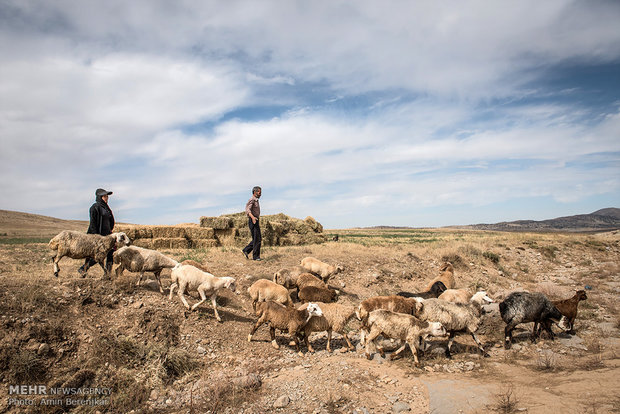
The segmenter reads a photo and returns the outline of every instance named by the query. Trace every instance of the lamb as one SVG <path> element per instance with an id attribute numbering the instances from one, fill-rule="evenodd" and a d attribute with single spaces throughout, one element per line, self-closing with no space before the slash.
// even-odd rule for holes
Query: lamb
<path id="1" fill-rule="evenodd" d="M 407 343 L 412 352 L 416 366 L 419 364 L 416 348 L 417 344 L 421 342 L 430 335 L 435 336 L 442 336 L 446 335 L 446 329 L 438 322 L 421 321 L 417 318 L 413 316 L 386 310 L 373 310 L 368 317 L 368 325 L 371 331 L 366 338 L 366 357 L 370 360 L 370 348 L 371 342 L 376 348 L 375 339 L 380 335 L 389 338 L 398 339 L 405 342 L 400 348 L 390 355 L 390 359 L 392 359 L 406 348 Z M 383 348 L 379 348 L 381 355 L 384 356 Z"/>
<path id="2" fill-rule="evenodd" d="M 324 282 L 326 282 L 333 276 L 338 273 L 343 271 L 345 267 L 339 266 L 341 265 L 335 266 L 329 265 L 315 258 L 311 257 L 307 257 L 301 260 L 301 266 L 313 273 L 319 275 Z"/>
<path id="3" fill-rule="evenodd" d="M 355 307 L 341 304 L 331 303 L 315 302 L 321 308 L 323 315 L 311 318 L 304 328 L 304 340 L 309 352 L 314 352 L 314 350 L 309 342 L 309 336 L 313 333 L 327 331 L 327 344 L 326 348 L 328 352 L 332 352 L 331 347 L 331 342 L 332 332 L 336 332 L 343 336 L 347 343 L 347 350 L 351 351 L 355 350 L 345 331 L 348 322 L 352 319 L 355 314 Z M 309 304 L 305 304 L 298 307 L 298 310 L 305 309 Z"/>
<path id="4" fill-rule="evenodd" d="M 285 287 L 275 283 L 266 279 L 259 279 L 248 288 L 249 295 L 252 300 L 252 307 L 255 312 L 257 302 L 262 302 L 270 300 L 287 306 L 292 306 L 293 303 L 288 291 Z"/>
<path id="5" fill-rule="evenodd" d="M 218 291 L 224 288 L 229 288 L 232 292 L 236 292 L 236 286 L 235 279 L 231 277 L 217 277 L 190 265 L 177 264 L 172 270 L 171 275 L 172 283 L 170 287 L 169 300 L 172 300 L 173 291 L 178 287 L 178 292 L 177 294 L 184 305 L 190 311 L 190 307 L 183 295 L 185 291 L 197 291 L 202 299 L 191 307 L 191 311 L 194 310 L 207 299 L 208 295 L 211 299 L 213 309 L 218 322 L 223 322 L 218 313 L 217 308 L 216 299 Z"/>
<path id="6" fill-rule="evenodd" d="M 415 314 L 419 319 L 427 321 L 435 321 L 440 322 L 449 334 L 449 338 L 446 353 L 447 358 L 451 358 L 451 347 L 456 333 L 463 331 L 469 332 L 472 336 L 482 354 L 488 356 L 475 334 L 480 325 L 481 321 L 482 305 L 485 301 L 490 303 L 492 301 L 483 290 L 473 295 L 468 304 L 453 303 L 438 299 L 428 299 L 424 300 L 420 299 L 421 305 L 420 310 Z"/>
<path id="7" fill-rule="evenodd" d="M 574 333 L 574 322 L 576 318 L 578 305 L 581 300 L 586 300 L 587 298 L 586 292 L 583 290 L 577 290 L 574 296 L 570 298 L 564 300 L 552 301 L 553 305 L 559 310 L 562 315 L 566 316 L 571 327 L 569 333 Z"/>
<path id="8" fill-rule="evenodd" d="M 322 310 L 316 303 L 309 303 L 305 309 L 298 310 L 269 300 L 269 301 L 258 303 L 256 307 L 256 313 L 259 318 L 249 334 L 248 339 L 251 342 L 253 335 L 260 326 L 265 323 L 269 323 L 271 341 L 273 348 L 280 349 L 275 338 L 275 329 L 288 332 L 291 341 L 293 341 L 297 351 L 301 354 L 297 337 L 309 321 L 314 316 L 322 316 Z"/>
<path id="9" fill-rule="evenodd" d="M 545 295 L 541 293 L 519 292 L 514 292 L 507 296 L 505 300 L 499 304 L 500 313 L 503 320 L 506 324 L 505 331 L 505 341 L 504 345 L 505 349 L 510 349 L 512 341 L 512 331 L 518 324 L 523 323 L 534 322 L 531 340 L 535 343 L 539 334 L 538 323 L 550 334 L 550 337 L 553 341 L 554 335 L 550 324 L 557 323 L 560 328 L 567 331 L 571 329 L 568 318 L 561 313 Z"/>
<path id="10" fill-rule="evenodd" d="M 164 292 L 161 282 L 160 275 L 163 269 L 175 267 L 179 263 L 157 251 L 135 246 L 125 246 L 114 252 L 113 259 L 114 263 L 118 265 L 115 271 L 117 278 L 121 276 L 124 270 L 126 269 L 132 272 L 140 272 L 136 286 L 139 286 L 145 272 L 153 272 L 159 285 L 160 294 Z"/>
<path id="11" fill-rule="evenodd" d="M 435 281 L 431 287 L 428 291 L 417 293 L 413 293 L 402 291 L 397 293 L 398 296 L 409 297 L 407 298 L 414 297 L 419 297 L 424 299 L 431 298 L 436 298 L 440 295 L 445 291 L 446 291 L 446 287 L 443 282 L 439 281 Z"/>
<path id="12" fill-rule="evenodd" d="M 58 277 L 60 270 L 58 264 L 61 258 L 65 256 L 75 259 L 84 259 L 91 256 L 104 270 L 104 277 L 108 277 L 111 271 L 112 263 L 106 260 L 107 256 L 109 252 L 124 245 L 129 245 L 130 241 L 126 234 L 121 232 L 103 236 L 96 234 L 87 234 L 75 231 L 65 230 L 60 233 L 50 240 L 49 247 L 52 251 L 52 258 L 54 269 L 54 276 Z M 82 276 L 84 277 L 89 268 L 86 262 Z"/>
<path id="13" fill-rule="evenodd" d="M 465 304 L 468 303 L 472 296 L 466 289 L 448 289 L 438 296 L 438 299 L 444 300 L 448 302 L 457 303 L 461 303 Z"/>
<path id="14" fill-rule="evenodd" d="M 313 275 L 309 273 L 302 273 L 297 279 L 297 285 L 298 291 L 305 287 L 309 287 L 311 286 L 323 289 L 328 289 L 328 285 L 320 279 Z"/>
<path id="15" fill-rule="evenodd" d="M 337 292 L 334 290 L 326 289 L 313 286 L 306 286 L 299 290 L 298 297 L 301 302 L 323 302 L 327 303 L 336 301 L 337 296 Z"/>
<path id="16" fill-rule="evenodd" d="M 427 291 L 431 290 L 432 287 L 435 282 L 440 281 L 444 284 L 447 289 L 451 289 L 455 287 L 454 269 L 451 263 L 445 262 L 440 269 L 441 274 L 429 282 L 425 290 Z"/>
<path id="17" fill-rule="evenodd" d="M 378 296 L 367 299 L 361 302 L 356 311 L 357 318 L 361 321 L 363 327 L 367 327 L 367 319 L 370 312 L 374 310 L 381 309 L 413 315 L 418 311 L 421 306 L 417 300 L 412 298 L 405 298 L 401 296 L 394 295 L 390 296 Z"/>
<path id="18" fill-rule="evenodd" d="M 297 280 L 300 275 L 307 272 L 305 268 L 301 266 L 296 266 L 292 268 L 283 268 L 278 271 L 274 273 L 273 281 L 278 284 L 282 285 L 287 288 L 293 288 L 297 286 Z"/>

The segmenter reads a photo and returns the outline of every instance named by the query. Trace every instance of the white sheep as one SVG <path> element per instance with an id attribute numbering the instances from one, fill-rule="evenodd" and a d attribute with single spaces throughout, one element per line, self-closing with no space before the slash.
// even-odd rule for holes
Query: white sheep
<path id="1" fill-rule="evenodd" d="M 315 317 L 311 318 L 304 328 L 304 339 L 309 351 L 315 352 L 308 340 L 310 335 L 314 332 L 327 332 L 327 343 L 326 350 L 331 353 L 331 342 L 332 332 L 336 332 L 343 336 L 347 343 L 349 351 L 355 350 L 349 339 L 345 331 L 347 323 L 352 319 L 355 314 L 355 308 L 352 306 L 334 303 L 315 302 L 322 309 L 322 316 Z M 298 307 L 299 310 L 307 308 L 308 304 L 304 304 Z"/>
<path id="2" fill-rule="evenodd" d="M 319 275 L 323 281 L 327 282 L 329 278 L 338 273 L 343 271 L 344 269 L 341 265 L 333 266 L 325 263 L 313 257 L 307 257 L 301 260 L 301 266 L 303 267 L 312 273 Z"/>
<path id="3" fill-rule="evenodd" d="M 248 341 L 251 341 L 254 334 L 259 327 L 265 323 L 269 323 L 271 341 L 274 348 L 279 349 L 278 345 L 275 338 L 275 330 L 288 331 L 291 342 L 294 342 L 297 351 L 301 354 L 297 336 L 304 328 L 309 321 L 314 316 L 322 316 L 322 310 L 316 303 L 309 303 L 305 309 L 297 309 L 285 306 L 279 303 L 271 301 L 257 303 L 256 312 L 259 318 L 248 336 Z"/>
<path id="4" fill-rule="evenodd" d="M 121 232 L 103 236 L 96 234 L 87 234 L 75 231 L 66 230 L 61 232 L 50 240 L 49 247 L 52 251 L 52 258 L 54 269 L 54 276 L 58 277 L 60 269 L 58 264 L 61 258 L 65 256 L 75 259 L 93 258 L 104 270 L 104 277 L 108 277 L 111 270 L 112 262 L 104 263 L 110 251 L 123 246 L 129 245 L 130 241 L 126 234 Z M 88 270 L 88 263 L 86 263 L 82 274 L 83 278 Z"/>
<path id="5" fill-rule="evenodd" d="M 191 310 L 194 310 L 207 299 L 208 295 L 211 299 L 214 313 L 218 321 L 222 321 L 218 313 L 216 299 L 217 293 L 220 289 L 227 288 L 236 293 L 236 286 L 235 279 L 231 277 L 217 277 L 209 273 L 202 271 L 194 266 L 177 264 L 172 270 L 171 275 L 172 283 L 170 287 L 169 300 L 172 300 L 173 291 L 178 287 L 178 292 L 177 294 L 184 305 L 189 311 L 190 307 L 183 295 L 185 291 L 197 291 L 202 299 L 192 306 Z"/>
<path id="6" fill-rule="evenodd" d="M 297 286 L 297 278 L 302 274 L 308 272 L 305 268 L 301 266 L 295 266 L 291 268 L 283 268 L 274 273 L 273 281 L 278 284 L 282 285 L 287 288 L 293 288 Z"/>
<path id="7" fill-rule="evenodd" d="M 370 312 L 368 319 L 368 326 L 370 331 L 365 340 L 366 348 L 366 356 L 369 360 L 371 356 L 370 347 L 371 344 L 376 346 L 375 339 L 380 335 L 387 338 L 398 339 L 405 342 L 400 348 L 390 355 L 390 359 L 392 359 L 406 348 L 408 343 L 414 358 L 415 364 L 419 364 L 416 348 L 418 343 L 422 342 L 429 336 L 441 336 L 446 335 L 446 331 L 440 322 L 434 322 L 422 321 L 413 316 L 381 309 Z M 384 356 L 383 348 L 379 347 L 380 354 Z"/>
<path id="8" fill-rule="evenodd" d="M 159 285 L 160 292 L 164 293 L 161 281 L 160 275 L 163 269 L 168 268 L 172 268 L 176 266 L 178 262 L 164 255 L 158 251 L 134 246 L 125 246 L 115 252 L 113 256 L 114 263 L 118 265 L 115 271 L 117 278 L 121 276 L 124 270 L 126 269 L 132 272 L 139 272 L 139 277 L 136 286 L 139 286 L 145 272 L 153 272 Z"/>
<path id="9" fill-rule="evenodd" d="M 440 322 L 449 333 L 449 338 L 446 353 L 447 358 L 451 358 L 451 348 L 456 332 L 468 331 L 471 334 L 479 349 L 484 356 L 488 356 L 475 334 L 481 323 L 482 304 L 485 302 L 494 302 L 486 294 L 486 292 L 482 291 L 472 296 L 469 303 L 465 304 L 447 302 L 439 299 L 417 299 L 422 306 L 415 314 L 419 319 L 427 321 L 435 321 Z"/>
<path id="10" fill-rule="evenodd" d="M 288 291 L 285 287 L 266 279 L 259 279 L 248 288 L 249 295 L 252 300 L 252 307 L 255 312 L 257 302 L 262 302 L 270 300 L 288 306 L 292 305 L 293 303 Z"/>

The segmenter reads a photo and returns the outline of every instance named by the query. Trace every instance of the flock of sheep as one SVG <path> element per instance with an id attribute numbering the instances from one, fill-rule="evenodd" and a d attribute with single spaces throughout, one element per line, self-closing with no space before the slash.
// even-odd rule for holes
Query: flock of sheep
<path id="1" fill-rule="evenodd" d="M 273 280 L 259 279 L 248 288 L 253 310 L 258 318 L 248 337 L 249 342 L 260 325 L 268 324 L 273 347 L 279 348 L 275 336 L 276 330 L 287 332 L 293 345 L 299 353 L 301 339 L 310 352 L 314 351 L 308 339 L 313 332 L 327 332 L 327 351 L 331 352 L 332 331 L 341 334 L 347 343 L 347 350 L 355 349 L 345 329 L 354 316 L 361 322 L 360 341 L 369 359 L 376 348 L 383 356 L 384 350 L 376 345 L 376 339 L 381 336 L 402 341 L 402 346 L 391 355 L 391 359 L 410 346 L 415 363 L 419 363 L 417 350 L 425 351 L 425 340 L 430 336 L 449 336 L 445 355 L 450 359 L 452 345 L 455 335 L 462 332 L 471 334 L 482 355 L 488 356 L 476 335 L 484 309 L 482 305 L 493 302 L 483 290 L 472 295 L 465 289 L 455 289 L 454 269 L 450 263 L 444 264 L 438 276 L 431 280 L 423 292 L 400 292 L 395 295 L 370 297 L 364 300 L 356 307 L 337 303 L 338 291 L 328 286 L 329 278 L 344 270 L 341 266 L 333 266 L 308 256 L 302 260 L 299 266 L 281 269 L 274 274 Z M 65 256 L 75 259 L 93 257 L 104 269 L 104 277 L 110 277 L 111 266 L 103 263 L 110 250 L 114 250 L 113 262 L 118 265 L 115 271 L 117 278 L 126 270 L 139 273 L 138 286 L 145 272 L 153 272 L 163 293 L 160 277 L 162 269 L 170 268 L 172 281 L 169 294 L 170 301 L 175 290 L 184 306 L 192 311 L 210 297 L 217 320 L 221 322 L 216 305 L 217 291 L 226 288 L 237 293 L 235 279 L 231 277 L 216 277 L 196 262 L 189 260 L 179 263 L 157 251 L 128 245 L 130 241 L 124 233 L 114 233 L 108 236 L 91 235 L 72 231 L 63 231 L 50 241 L 49 246 L 53 252 L 54 276 L 59 274 L 58 261 Z M 534 322 L 531 338 L 534 343 L 544 329 L 553 340 L 552 324 L 556 324 L 565 331 L 572 331 L 579 301 L 587 298 L 585 291 L 581 290 L 569 299 L 552 302 L 542 293 L 512 292 L 499 305 L 500 314 L 506 324 L 504 346 L 509 349 L 512 342 L 512 331 L 518 324 Z M 196 290 L 202 299 L 190 307 L 183 294 Z M 295 306 L 291 293 L 302 303 Z"/>

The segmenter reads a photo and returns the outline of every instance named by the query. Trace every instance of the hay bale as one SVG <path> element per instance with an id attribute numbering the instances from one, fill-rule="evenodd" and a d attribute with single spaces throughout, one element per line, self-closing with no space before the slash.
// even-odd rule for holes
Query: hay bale
<path id="1" fill-rule="evenodd" d="M 190 238 L 191 240 L 195 241 L 203 239 L 215 239 L 215 233 L 213 228 L 205 227 L 195 227 L 189 228 L 185 228 L 185 232 L 186 236 Z"/>
<path id="2" fill-rule="evenodd" d="M 237 234 L 237 229 L 235 228 L 230 228 L 228 229 L 215 229 L 215 236 L 221 245 L 226 245 L 235 244 L 234 242 L 235 237 Z"/>
<path id="3" fill-rule="evenodd" d="M 151 226 L 140 226 L 136 228 L 136 238 L 140 239 L 149 238 L 153 238 L 153 235 Z"/>
<path id="4" fill-rule="evenodd" d="M 185 230 L 183 227 L 165 226 L 152 226 L 152 238 L 185 238 Z"/>
<path id="5" fill-rule="evenodd" d="M 151 239 L 137 239 L 132 242 L 132 244 L 136 246 L 149 249 L 153 249 L 153 240 Z"/>
<path id="6" fill-rule="evenodd" d="M 170 248 L 175 249 L 185 249 L 190 248 L 190 241 L 185 238 L 169 238 Z"/>
<path id="7" fill-rule="evenodd" d="M 209 227 L 218 230 L 228 229 L 233 227 L 233 220 L 229 217 L 225 216 L 213 217 L 204 217 L 204 216 L 200 218 L 200 227 Z"/>
<path id="8" fill-rule="evenodd" d="M 169 249 L 170 247 L 170 239 L 164 238 L 154 238 L 156 239 L 152 239 L 152 248 L 157 250 L 158 249 Z"/>
<path id="9" fill-rule="evenodd" d="M 310 215 L 303 220 L 315 233 L 323 233 L 323 226 L 312 217 Z"/>

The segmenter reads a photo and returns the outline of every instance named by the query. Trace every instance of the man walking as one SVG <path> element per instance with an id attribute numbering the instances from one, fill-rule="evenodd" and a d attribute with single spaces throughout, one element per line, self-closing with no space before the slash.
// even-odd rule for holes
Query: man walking
<path id="1" fill-rule="evenodd" d="M 253 260 L 261 261 L 260 254 L 260 250 L 262 238 L 259 224 L 260 210 L 259 199 L 261 196 L 261 187 L 255 186 L 252 190 L 252 196 L 247 203 L 245 208 L 245 212 L 248 217 L 249 226 L 250 232 L 252 236 L 252 240 L 243 250 L 244 255 L 249 259 L 249 253 L 252 252 Z"/>

